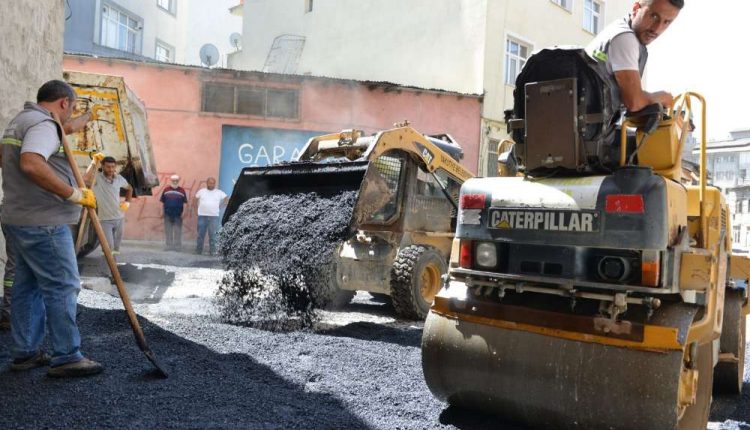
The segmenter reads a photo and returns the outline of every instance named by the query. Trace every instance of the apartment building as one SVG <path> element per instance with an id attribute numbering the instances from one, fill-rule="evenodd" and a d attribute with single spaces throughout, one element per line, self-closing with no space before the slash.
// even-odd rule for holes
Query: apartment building
<path id="1" fill-rule="evenodd" d="M 242 31 L 242 19 L 230 13 L 230 8 L 236 4 L 237 0 L 214 0 L 210 1 L 196 0 L 67 0 L 66 5 L 66 15 L 64 41 L 65 52 L 89 54 L 105 57 L 129 58 L 139 60 L 147 59 L 189 65 L 202 65 L 199 53 L 202 45 L 211 44 L 217 47 L 219 54 L 215 66 L 225 67 L 227 56 L 238 49 L 238 45 L 230 42 L 231 35 Z"/>
<path id="2" fill-rule="evenodd" d="M 408 0 L 273 0 L 246 0 L 234 8 L 243 15 L 243 48 L 229 56 L 228 66 L 235 69 L 387 82 L 418 87 L 483 95 L 483 110 L 478 120 L 482 130 L 480 142 L 461 142 L 465 145 L 477 145 L 478 159 L 472 169 L 484 175 L 492 175 L 496 170 L 497 144 L 507 136 L 503 111 L 512 105 L 515 78 L 529 57 L 535 50 L 554 45 L 585 45 L 609 22 L 627 14 L 633 4 L 633 0 Z"/>

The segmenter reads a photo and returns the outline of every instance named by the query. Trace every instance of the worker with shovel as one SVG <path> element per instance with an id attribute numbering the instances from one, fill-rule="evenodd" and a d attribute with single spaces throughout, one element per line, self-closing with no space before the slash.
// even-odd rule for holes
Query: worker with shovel
<path id="1" fill-rule="evenodd" d="M 75 106 L 76 94 L 67 83 L 53 79 L 41 86 L 37 94 L 37 103 L 26 102 L 23 110 L 11 121 L 2 138 L 2 169 L 4 200 L 2 214 L 2 222 L 12 243 L 16 261 L 16 269 L 11 307 L 11 332 L 14 344 L 12 370 L 26 370 L 49 364 L 48 377 L 67 377 L 91 375 L 103 371 L 102 365 L 84 357 L 80 351 L 80 335 L 76 321 L 76 308 L 80 282 L 73 241 L 68 225 L 78 223 L 80 206 L 95 207 L 96 200 L 91 190 L 72 186 L 75 176 L 61 147 L 63 131 L 57 123 L 69 120 Z M 41 348 L 45 333 L 45 325 L 49 331 L 52 356 L 47 355 Z"/>

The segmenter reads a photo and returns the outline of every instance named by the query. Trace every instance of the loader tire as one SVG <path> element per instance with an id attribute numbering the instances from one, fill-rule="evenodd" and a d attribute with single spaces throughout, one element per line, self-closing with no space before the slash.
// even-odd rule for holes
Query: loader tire
<path id="1" fill-rule="evenodd" d="M 716 364 L 714 371 L 714 393 L 719 394 L 740 395 L 744 380 L 744 372 L 746 341 L 746 319 L 742 314 L 742 307 L 745 301 L 741 291 L 727 289 L 726 293 L 723 324 L 720 342 L 720 354 L 734 354 L 738 362 L 721 361 Z"/>
<path id="2" fill-rule="evenodd" d="M 399 251 L 391 270 L 390 290 L 393 307 L 398 315 L 405 318 L 417 320 L 422 320 L 426 318 L 435 296 L 441 287 L 441 277 L 447 270 L 446 263 L 440 253 L 432 248 L 416 245 L 412 245 Z"/>
<path id="3" fill-rule="evenodd" d="M 356 294 L 356 291 L 347 290 L 340 288 L 340 287 L 337 275 L 337 265 L 336 260 L 332 260 L 329 264 L 324 274 L 327 286 L 330 290 L 327 301 L 323 305 L 324 309 L 333 310 L 340 309 L 348 305 Z"/>
<path id="4" fill-rule="evenodd" d="M 328 309 L 334 310 L 343 308 L 349 304 L 357 292 L 348 290 L 338 289 L 333 295 L 330 301 L 326 307 Z"/>

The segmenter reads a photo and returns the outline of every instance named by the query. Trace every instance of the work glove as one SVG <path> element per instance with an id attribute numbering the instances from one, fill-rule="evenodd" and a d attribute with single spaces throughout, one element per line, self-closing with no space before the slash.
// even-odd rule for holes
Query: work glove
<path id="1" fill-rule="evenodd" d="M 91 189 L 85 188 L 73 188 L 73 193 L 66 199 L 73 203 L 81 205 L 85 207 L 92 208 L 96 208 L 96 198 L 94 193 Z"/>
<path id="2" fill-rule="evenodd" d="M 130 203 L 126 201 L 124 201 L 120 203 L 120 210 L 123 212 L 127 212 L 130 206 Z"/>
<path id="3" fill-rule="evenodd" d="M 95 152 L 91 154 L 91 159 L 99 165 L 106 156 L 103 152 Z"/>

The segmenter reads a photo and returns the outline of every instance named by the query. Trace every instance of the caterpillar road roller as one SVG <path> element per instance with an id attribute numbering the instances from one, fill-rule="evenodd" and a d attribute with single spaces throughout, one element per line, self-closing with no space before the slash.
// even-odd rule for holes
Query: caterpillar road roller
<path id="1" fill-rule="evenodd" d="M 339 307 L 349 302 L 357 290 L 390 296 L 395 310 L 400 316 L 412 319 L 424 319 L 441 284 L 441 276 L 446 273 L 458 206 L 458 193 L 461 184 L 473 175 L 460 164 L 462 149 L 450 135 L 424 135 L 405 123 L 367 137 L 357 130 L 347 130 L 310 139 L 293 162 L 243 169 L 234 187 L 223 220 L 228 221 L 245 201 L 251 198 L 270 195 L 314 192 L 321 195 L 351 191 L 358 192 L 347 239 L 338 244 L 328 282 L 336 291 L 330 307 Z"/>
<path id="2" fill-rule="evenodd" d="M 507 113 L 509 128 L 515 143 L 512 158 L 521 176 L 470 179 L 461 187 L 458 223 L 448 273 L 425 322 L 422 343 L 423 373 L 431 393 L 455 406 L 486 411 L 533 429 L 705 429 L 713 391 L 738 394 L 743 384 L 745 317 L 748 313 L 747 292 L 735 286 L 733 278 L 747 279 L 749 266 L 746 257 L 731 256 L 730 213 L 720 190 L 706 183 L 705 100 L 695 92 L 679 96 L 669 113 L 654 105 L 628 116 L 620 126 L 613 123 L 616 113 L 609 110 L 611 91 L 601 65 L 577 48 L 544 49 L 529 59 L 517 82 L 513 111 Z M 700 178 L 696 185 L 683 180 L 680 156 L 699 105 L 702 119 Z"/>

